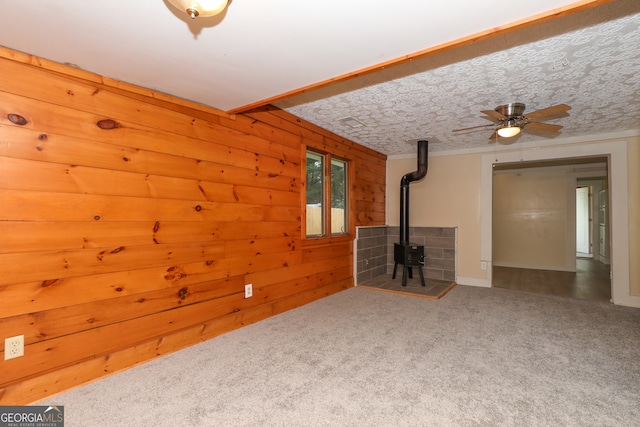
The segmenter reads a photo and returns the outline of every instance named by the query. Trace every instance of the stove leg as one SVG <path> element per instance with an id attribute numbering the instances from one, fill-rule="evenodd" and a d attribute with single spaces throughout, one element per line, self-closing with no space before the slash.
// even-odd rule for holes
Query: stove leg
<path id="1" fill-rule="evenodd" d="M 427 286 L 425 284 L 424 276 L 422 268 L 421 264 L 420 266 L 419 264 L 418 269 L 419 273 L 422 287 L 423 287 Z"/>
<path id="2" fill-rule="evenodd" d="M 406 287 L 407 283 L 407 270 L 411 267 L 404 266 L 403 269 L 402 282 L 402 286 L 405 287 Z"/>
<path id="3" fill-rule="evenodd" d="M 396 261 L 394 264 L 393 274 L 392 275 L 392 279 L 395 279 L 396 277 L 397 266 L 398 264 Z"/>
<path id="4" fill-rule="evenodd" d="M 408 276 L 411 280 L 413 277 L 413 270 L 411 265 L 409 265 L 408 268 Z"/>

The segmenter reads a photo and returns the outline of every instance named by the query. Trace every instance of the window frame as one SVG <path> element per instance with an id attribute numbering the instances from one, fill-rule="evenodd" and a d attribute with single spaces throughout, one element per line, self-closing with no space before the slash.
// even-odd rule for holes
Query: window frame
<path id="1" fill-rule="evenodd" d="M 309 240 L 332 239 L 350 236 L 353 223 L 353 219 L 351 214 L 352 192 L 350 187 L 352 170 L 351 161 L 348 159 L 314 147 L 305 146 L 303 150 L 303 173 L 304 191 L 302 194 L 303 220 L 302 235 L 303 239 Z M 308 187 L 307 172 L 307 153 L 312 153 L 323 157 L 323 179 L 322 214 L 323 228 L 321 234 L 307 234 L 307 191 Z M 332 215 L 332 166 L 334 160 L 344 163 L 345 170 L 344 177 L 344 218 L 345 226 L 343 232 L 333 233 L 331 221 Z"/>

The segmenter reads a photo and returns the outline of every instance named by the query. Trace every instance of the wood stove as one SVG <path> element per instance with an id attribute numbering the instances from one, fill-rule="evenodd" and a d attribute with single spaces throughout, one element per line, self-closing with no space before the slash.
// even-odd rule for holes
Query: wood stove
<path id="1" fill-rule="evenodd" d="M 425 262 L 424 249 L 424 245 L 421 245 L 409 242 L 409 186 L 411 182 L 421 180 L 426 176 L 427 170 L 428 141 L 421 139 L 418 143 L 418 167 L 416 171 L 404 175 L 401 180 L 400 209 L 400 243 L 394 243 L 394 268 L 392 278 L 395 280 L 398 264 L 403 264 L 402 286 L 406 286 L 407 277 L 412 278 L 412 273 L 413 267 L 417 267 L 419 272 L 422 286 L 425 286 L 424 276 L 422 268 Z"/>
<path id="2" fill-rule="evenodd" d="M 413 276 L 412 270 L 414 266 L 418 267 L 422 287 L 425 286 L 425 282 L 422 267 L 424 264 L 424 245 L 420 245 L 411 243 L 404 244 L 398 243 L 394 243 L 394 268 L 392 278 L 395 279 L 398 264 L 403 264 L 402 286 L 406 286 L 407 277 L 412 278 Z"/>

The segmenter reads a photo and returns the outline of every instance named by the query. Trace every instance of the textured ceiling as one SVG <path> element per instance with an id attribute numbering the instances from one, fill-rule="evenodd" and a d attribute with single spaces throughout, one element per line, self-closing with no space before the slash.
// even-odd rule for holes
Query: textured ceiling
<path id="1" fill-rule="evenodd" d="M 561 103 L 568 104 L 572 108 L 568 113 L 537 120 L 565 126 L 558 134 L 527 131 L 514 138 L 500 139 L 502 144 L 523 143 L 541 140 L 636 130 L 640 129 L 640 1 L 630 0 L 612 3 L 452 51 L 416 61 L 277 102 L 277 106 L 333 132 L 389 155 L 415 152 L 415 145 L 407 142 L 422 138 L 430 140 L 430 151 L 446 151 L 487 147 L 493 128 L 453 133 L 454 129 L 491 124 L 479 110 L 491 110 L 499 105 L 512 102 L 526 103 L 526 113 Z M 357 120 L 362 126 L 352 127 L 340 121 L 348 116 Z"/>
<path id="2" fill-rule="evenodd" d="M 105 1 L 68 0 L 62 1 L 0 1 L 0 42 L 3 46 L 106 76 L 228 111 L 240 111 L 278 99 L 277 105 L 309 121 L 389 155 L 415 152 L 415 146 L 405 142 L 426 137 L 431 141 L 430 152 L 485 148 L 492 129 L 453 135 L 452 129 L 489 123 L 479 113 L 508 102 L 523 102 L 529 112 L 561 102 L 573 107 L 565 117 L 549 117 L 549 122 L 564 125 L 559 138 L 615 131 L 630 131 L 640 128 L 640 32 L 640 0 L 534 0 L 507 7 L 503 0 L 450 0 L 443 2 L 419 0 L 397 0 L 391 5 L 383 0 L 325 0 L 318 2 L 295 0 L 234 0 L 223 14 L 213 18 L 192 20 L 163 0 L 113 0 Z M 484 40 L 433 55 L 415 55 L 465 40 L 480 38 Z M 368 73 L 364 72 L 409 56 L 415 59 Z M 509 140 L 534 141 L 545 136 L 531 133 Z M 355 129 L 339 121 L 350 116 L 363 124 Z M 513 28 L 534 20 L 538 23 L 513 32 Z M 283 95 L 304 91 L 303 95 L 287 98 Z M 358 73 L 361 77 L 343 79 Z"/>

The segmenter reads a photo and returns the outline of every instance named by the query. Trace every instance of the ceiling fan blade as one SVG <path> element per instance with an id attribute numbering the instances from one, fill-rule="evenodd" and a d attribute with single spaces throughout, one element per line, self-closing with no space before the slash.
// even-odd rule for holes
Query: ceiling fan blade
<path id="1" fill-rule="evenodd" d="M 532 113 L 526 113 L 525 116 L 530 119 L 548 116 L 560 113 L 567 111 L 571 109 L 571 107 L 565 104 L 559 104 L 550 107 L 531 112 Z"/>
<path id="2" fill-rule="evenodd" d="M 498 137 L 499 139 L 500 137 L 497 132 L 497 128 L 491 135 L 489 138 L 489 143 L 495 143 Z"/>
<path id="3" fill-rule="evenodd" d="M 535 122 L 531 122 L 526 125 L 526 129 L 537 130 L 543 131 L 546 132 L 556 132 L 563 128 L 563 126 L 559 125 L 544 123 Z"/>
<path id="4" fill-rule="evenodd" d="M 464 128 L 456 129 L 451 132 L 455 132 L 466 131 L 476 129 L 490 127 L 497 126 L 494 124 L 485 124 L 487 125 L 482 125 Z"/>
<path id="5" fill-rule="evenodd" d="M 494 119 L 499 120 L 505 120 L 508 118 L 494 110 L 481 110 L 481 112 Z"/>

